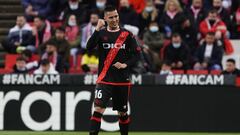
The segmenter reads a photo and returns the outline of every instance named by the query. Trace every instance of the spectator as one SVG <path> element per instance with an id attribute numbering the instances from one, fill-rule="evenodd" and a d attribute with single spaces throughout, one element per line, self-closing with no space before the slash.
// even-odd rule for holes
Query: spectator
<path id="1" fill-rule="evenodd" d="M 158 11 L 153 2 L 153 0 L 147 0 L 146 3 L 146 5 L 142 13 L 141 12 L 140 21 L 140 33 L 142 33 L 145 28 L 149 26 L 150 22 L 155 21 L 157 22 L 159 20 L 159 16 L 157 15 L 159 15 Z"/>
<path id="2" fill-rule="evenodd" d="M 66 22 L 65 32 L 66 40 L 67 40 L 71 47 L 72 48 L 78 46 L 80 44 L 79 35 L 80 29 L 77 23 L 76 16 L 74 15 L 70 15 Z"/>
<path id="3" fill-rule="evenodd" d="M 88 15 L 90 18 L 90 14 L 93 12 L 97 12 L 99 14 L 100 18 L 104 18 L 104 10 L 107 5 L 107 0 L 95 0 L 95 3 L 91 5 L 93 6 L 90 7 L 90 10 L 88 11 Z M 88 19 L 89 21 L 89 18 Z"/>
<path id="4" fill-rule="evenodd" d="M 42 56 L 41 58 L 42 60 L 44 59 L 48 59 L 55 69 L 57 71 L 60 73 L 64 73 L 64 65 L 65 67 L 64 62 L 62 56 L 58 54 L 57 49 L 57 45 L 56 41 L 55 41 L 53 39 L 49 40 L 46 44 L 46 48 L 45 52 Z"/>
<path id="5" fill-rule="evenodd" d="M 180 4 L 183 9 L 184 10 L 190 7 L 190 6 L 192 2 L 192 0 L 179 0 L 179 2 Z"/>
<path id="6" fill-rule="evenodd" d="M 16 25 L 12 28 L 10 30 L 7 39 L 5 39 L 2 43 L 3 46 L 6 51 L 10 53 L 20 53 L 21 50 L 28 49 L 32 51 L 34 51 L 35 50 L 33 38 L 32 33 L 32 28 L 26 22 L 26 20 L 24 16 L 17 16 L 16 23 Z"/>
<path id="7" fill-rule="evenodd" d="M 58 74 L 58 73 L 54 68 L 53 64 L 51 63 L 50 62 L 48 59 L 43 59 L 42 61 L 41 59 L 40 66 L 36 71 L 35 69 L 34 74 Z"/>
<path id="8" fill-rule="evenodd" d="M 176 33 L 174 32 L 180 33 L 182 29 L 182 24 L 183 26 L 185 19 L 185 15 L 184 17 L 183 11 L 178 0 L 167 0 L 165 7 L 164 12 L 160 20 L 160 25 L 165 31 L 166 36 L 169 38 L 170 38 L 172 33 Z"/>
<path id="9" fill-rule="evenodd" d="M 227 60 L 226 64 L 226 68 L 223 72 L 222 70 L 222 74 L 231 75 L 237 75 L 239 78 L 240 74 L 240 70 L 236 67 L 236 61 L 233 59 L 231 58 Z"/>
<path id="10" fill-rule="evenodd" d="M 123 25 L 127 24 L 128 25 L 139 26 L 138 18 L 138 14 L 134 11 L 130 5 L 128 0 L 120 0 L 119 17 L 120 15 L 121 21 L 120 23 Z"/>
<path id="11" fill-rule="evenodd" d="M 159 58 L 159 55 L 155 53 L 151 50 L 150 50 L 148 46 L 144 45 L 140 46 L 142 47 L 141 56 L 143 58 L 139 58 L 142 59 L 143 63 L 143 65 L 146 71 L 145 72 L 144 71 L 145 70 L 141 69 L 142 71 L 143 72 L 137 72 L 135 73 L 144 73 L 146 72 L 149 73 L 155 73 L 159 72 L 158 69 L 160 68 L 161 62 Z"/>
<path id="12" fill-rule="evenodd" d="M 144 43 L 154 52 L 157 54 L 159 54 L 161 48 L 162 48 L 164 41 L 164 35 L 160 32 L 157 22 L 151 22 L 149 26 L 147 31 L 144 33 L 143 38 Z"/>
<path id="13" fill-rule="evenodd" d="M 53 32 L 53 28 L 52 30 L 51 25 L 49 21 L 44 18 L 40 16 L 38 16 L 34 18 L 33 34 L 35 37 L 35 47 L 39 49 L 41 49 L 42 45 L 51 38 Z"/>
<path id="14" fill-rule="evenodd" d="M 96 6 L 98 10 L 104 10 L 106 6 L 107 2 L 107 0 L 96 0 Z"/>
<path id="15" fill-rule="evenodd" d="M 62 21 L 63 17 L 63 16 L 62 12 L 67 8 L 68 4 L 68 0 L 50 0 L 52 12 L 52 14 L 55 20 L 51 20 L 51 22 L 58 22 Z"/>
<path id="16" fill-rule="evenodd" d="M 191 4 L 190 8 L 186 9 L 186 13 L 188 18 L 189 18 L 190 22 L 194 27 L 195 28 L 196 28 L 197 33 L 198 31 L 198 29 L 200 22 L 204 20 L 206 12 L 205 14 L 205 11 L 203 5 L 203 0 L 193 0 L 192 2 L 192 6 Z"/>
<path id="17" fill-rule="evenodd" d="M 86 52 L 86 47 L 88 39 L 89 39 L 95 30 L 96 25 L 97 25 L 99 17 L 99 14 L 96 12 L 92 12 L 90 16 L 90 20 L 88 24 L 82 28 L 80 35 L 81 41 L 81 48 L 80 53 L 82 54 Z"/>
<path id="18" fill-rule="evenodd" d="M 181 28 L 182 26 L 182 30 L 179 32 L 182 37 L 182 39 L 186 45 L 188 45 L 189 48 L 192 55 L 194 53 L 197 47 L 198 43 L 197 36 L 197 31 L 196 33 L 193 23 L 192 25 L 189 19 L 186 19 L 182 25 Z"/>
<path id="19" fill-rule="evenodd" d="M 67 72 L 69 68 L 69 64 L 70 50 L 70 46 L 68 42 L 65 38 L 65 29 L 62 27 L 58 27 L 60 28 L 57 28 L 55 32 L 55 36 L 50 39 L 52 40 L 56 43 L 57 49 L 58 56 L 59 55 L 61 55 L 61 57 L 64 63 L 64 68 Z M 44 46 L 42 50 L 45 50 L 45 48 Z"/>
<path id="20" fill-rule="evenodd" d="M 233 48 L 231 42 L 226 38 L 227 28 L 224 22 L 219 18 L 218 19 L 218 14 L 216 10 L 212 10 L 208 12 L 208 17 L 200 23 L 199 29 L 203 38 L 206 36 L 206 33 L 211 32 L 215 32 L 215 38 L 219 41 L 221 41 L 224 46 L 224 47 L 226 54 L 231 54 L 233 52 Z"/>
<path id="21" fill-rule="evenodd" d="M 24 57 L 21 56 L 16 59 L 16 63 L 13 68 L 13 73 L 28 73 L 29 70 L 27 69 L 26 65 L 26 61 Z"/>
<path id="22" fill-rule="evenodd" d="M 70 15 L 75 15 L 76 19 L 77 19 L 77 23 L 81 25 L 85 23 L 86 23 L 87 19 L 87 5 L 81 4 L 79 0 L 68 0 L 68 4 L 67 6 L 61 14 L 62 20 L 67 21 L 67 19 L 68 19 Z"/>
<path id="23" fill-rule="evenodd" d="M 233 18 L 232 23 L 231 38 L 234 39 L 240 39 L 240 2 L 239 0 L 239 4 L 237 9 L 236 12 L 235 12 L 232 14 Z"/>
<path id="24" fill-rule="evenodd" d="M 131 5 L 136 12 L 136 13 L 141 14 L 143 11 L 145 7 L 146 2 L 144 1 L 146 0 L 129 0 L 130 5 Z"/>
<path id="25" fill-rule="evenodd" d="M 188 69 L 189 67 L 190 54 L 189 49 L 182 41 L 181 37 L 178 33 L 174 33 L 171 38 L 171 43 L 165 48 L 164 53 L 164 61 L 170 64 L 172 69 Z"/>
<path id="26" fill-rule="evenodd" d="M 80 29 L 78 25 L 77 24 L 76 16 L 74 15 L 70 15 L 68 20 L 67 23 L 66 21 L 67 25 L 65 29 L 65 32 L 66 38 L 70 46 L 70 53 L 73 58 L 73 66 L 76 66 L 76 56 L 78 52 L 80 44 Z"/>
<path id="27" fill-rule="evenodd" d="M 186 9 L 186 15 L 189 21 L 190 27 L 188 27 L 190 32 L 189 35 L 186 35 L 187 39 L 186 37 L 185 41 L 190 41 L 186 43 L 189 44 L 190 50 L 191 48 L 191 52 L 193 55 L 196 49 L 198 44 L 198 40 L 200 40 L 199 26 L 200 22 L 204 20 L 205 16 L 205 11 L 203 5 L 203 0 L 193 0 L 191 5 L 190 8 Z M 188 23 L 187 21 L 186 23 Z"/>
<path id="28" fill-rule="evenodd" d="M 21 55 L 26 61 L 26 66 L 30 73 L 31 70 L 32 71 L 38 67 L 38 58 L 33 57 L 32 52 L 29 50 L 24 50 L 21 54 Z"/>
<path id="29" fill-rule="evenodd" d="M 196 53 L 194 59 L 195 62 L 194 67 L 195 70 L 221 70 L 221 63 L 223 55 L 223 51 L 222 47 L 217 45 L 215 37 L 215 33 L 213 32 L 208 32 L 205 38 L 205 42 L 200 46 L 199 47 L 196 51 Z"/>
<path id="30" fill-rule="evenodd" d="M 85 73 L 97 73 L 98 67 L 98 62 L 99 64 L 98 58 L 96 54 L 93 54 L 96 52 L 88 52 L 86 53 L 82 56 L 81 65 L 82 68 Z"/>
<path id="31" fill-rule="evenodd" d="M 60 56 L 61 54 L 62 59 L 64 63 L 64 66 L 65 72 L 68 72 L 69 66 L 70 49 L 70 46 L 68 42 L 65 38 L 65 29 L 62 27 L 58 27 L 60 28 L 57 28 L 55 32 L 55 36 L 51 39 L 57 43 L 57 51 Z"/>
<path id="32" fill-rule="evenodd" d="M 213 0 L 213 10 L 214 8 L 217 12 L 220 18 L 226 25 L 228 29 L 230 29 L 231 23 L 230 19 L 230 15 L 228 11 L 223 7 L 223 2 L 222 1 L 224 0 Z"/>
<path id="33" fill-rule="evenodd" d="M 22 4 L 25 10 L 25 14 L 27 18 L 27 21 L 33 21 L 33 18 L 37 16 L 42 16 L 46 18 L 51 21 L 52 20 L 54 20 L 52 13 L 51 0 L 22 0 Z"/>
<path id="34" fill-rule="evenodd" d="M 207 33 L 211 31 L 211 32 L 215 32 L 216 35 L 214 36 L 218 39 L 220 39 L 226 35 L 227 29 L 225 24 L 219 17 L 218 19 L 218 14 L 216 10 L 212 10 L 208 12 L 208 15 L 205 20 L 203 20 L 200 24 L 199 29 L 201 33 L 203 38 L 205 37 Z"/>
<path id="35" fill-rule="evenodd" d="M 171 70 L 171 64 L 167 62 L 164 62 L 162 65 L 160 72 L 160 75 L 172 75 L 173 74 Z"/>

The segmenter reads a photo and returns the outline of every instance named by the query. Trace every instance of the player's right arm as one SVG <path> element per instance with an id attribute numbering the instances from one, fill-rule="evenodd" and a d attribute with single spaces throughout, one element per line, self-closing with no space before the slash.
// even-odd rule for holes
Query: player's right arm
<path id="1" fill-rule="evenodd" d="M 100 19 L 99 18 L 98 23 L 96 27 L 95 31 L 88 41 L 87 44 L 87 46 L 86 46 L 88 50 L 90 50 L 94 49 L 97 45 L 100 38 L 100 33 L 99 35 L 100 32 L 99 31 L 104 27 L 105 23 L 103 19 Z"/>

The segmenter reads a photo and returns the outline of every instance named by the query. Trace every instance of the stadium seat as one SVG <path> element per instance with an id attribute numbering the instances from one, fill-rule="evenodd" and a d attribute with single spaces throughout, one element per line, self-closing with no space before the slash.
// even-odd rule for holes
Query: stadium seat
<path id="1" fill-rule="evenodd" d="M 83 74 L 84 73 L 81 68 L 70 68 L 69 73 L 72 74 Z"/>
<path id="2" fill-rule="evenodd" d="M 187 70 L 187 74 L 194 74 L 199 75 L 204 74 L 204 75 L 208 74 L 208 71 L 206 70 Z"/>
<path id="3" fill-rule="evenodd" d="M 16 62 L 17 57 L 21 56 L 18 54 L 6 54 L 5 59 L 5 69 L 7 70 L 12 69 Z"/>
<path id="4" fill-rule="evenodd" d="M 165 59 L 164 58 L 164 52 L 165 48 L 172 42 L 169 40 L 164 40 L 163 46 L 160 50 L 160 55 L 159 55 L 161 60 Z"/>
<path id="5" fill-rule="evenodd" d="M 54 28 L 58 28 L 62 26 L 64 24 L 61 22 L 51 22 L 51 26 Z"/>
<path id="6" fill-rule="evenodd" d="M 236 86 L 240 87 L 240 77 L 237 77 L 236 80 Z"/>
<path id="7" fill-rule="evenodd" d="M 14 71 L 11 69 L 0 68 L 0 74 L 5 74 L 12 73 Z"/>
<path id="8" fill-rule="evenodd" d="M 82 55 L 77 55 L 77 60 L 75 69 L 76 68 L 81 68 L 81 63 Z M 73 58 L 71 55 L 69 58 L 70 68 L 74 68 L 73 59 Z"/>
<path id="9" fill-rule="evenodd" d="M 54 28 L 58 28 L 62 26 L 63 23 L 59 21 L 60 22 L 51 22 L 51 26 Z M 35 24 L 32 22 L 28 22 L 29 25 L 32 26 Z"/>
<path id="10" fill-rule="evenodd" d="M 171 70 L 173 74 L 184 74 L 184 70 Z"/>
<path id="11" fill-rule="evenodd" d="M 71 55 L 69 58 L 70 66 L 69 73 L 72 74 L 82 74 L 83 72 L 81 68 L 81 63 L 82 55 L 78 55 L 77 58 L 76 66 L 74 68 L 73 62 L 73 58 Z"/>

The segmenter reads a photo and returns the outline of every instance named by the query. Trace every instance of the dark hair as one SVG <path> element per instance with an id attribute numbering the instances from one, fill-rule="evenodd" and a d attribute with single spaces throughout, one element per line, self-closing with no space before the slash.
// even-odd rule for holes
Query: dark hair
<path id="1" fill-rule="evenodd" d="M 172 39 L 174 37 L 181 37 L 181 35 L 180 34 L 176 32 L 177 33 L 173 33 L 172 35 Z"/>
<path id="2" fill-rule="evenodd" d="M 213 9 L 209 11 L 208 14 L 218 14 L 218 11 L 214 9 Z"/>
<path id="3" fill-rule="evenodd" d="M 149 24 L 149 26 L 153 24 L 157 24 L 158 25 L 157 21 L 151 21 Z"/>
<path id="4" fill-rule="evenodd" d="M 32 52 L 30 50 L 26 49 L 27 50 L 24 50 L 21 54 L 26 56 L 30 58 L 32 57 Z"/>
<path id="5" fill-rule="evenodd" d="M 227 58 L 227 62 L 229 62 L 235 64 L 236 63 L 234 59 L 233 58 L 229 58 L 228 60 Z"/>
<path id="6" fill-rule="evenodd" d="M 34 17 L 34 19 L 37 18 L 41 20 L 41 21 L 45 21 L 47 19 L 43 16 L 39 16 L 41 15 Z"/>
<path id="7" fill-rule="evenodd" d="M 104 13 L 111 12 L 117 10 L 114 6 L 109 5 L 107 6 L 106 6 L 105 10 L 104 8 Z"/>
<path id="8" fill-rule="evenodd" d="M 20 57 L 17 57 L 16 61 L 25 61 L 26 63 L 26 59 L 22 56 L 18 56 Z"/>
<path id="9" fill-rule="evenodd" d="M 207 34 L 205 35 L 215 36 L 215 32 L 207 32 Z"/>
<path id="10" fill-rule="evenodd" d="M 97 10 L 91 10 L 90 15 L 98 15 L 96 16 L 100 17 L 99 11 Z"/>
<path id="11" fill-rule="evenodd" d="M 40 61 L 40 65 L 45 66 L 49 65 L 50 63 L 51 62 L 47 59 L 43 59 Z"/>
<path id="12" fill-rule="evenodd" d="M 65 28 L 62 26 L 57 28 L 56 28 L 55 32 L 58 31 L 65 32 Z"/>
<path id="13" fill-rule="evenodd" d="M 57 44 L 55 40 L 51 39 L 49 40 L 44 44 L 47 46 L 49 46 L 47 45 L 51 46 L 57 47 Z"/>
<path id="14" fill-rule="evenodd" d="M 171 62 L 168 60 L 164 60 L 162 64 L 162 65 L 166 64 L 164 65 L 171 66 Z"/>
<path id="15" fill-rule="evenodd" d="M 23 15 L 18 15 L 17 18 L 20 17 L 24 17 L 25 19 L 27 18 Z"/>

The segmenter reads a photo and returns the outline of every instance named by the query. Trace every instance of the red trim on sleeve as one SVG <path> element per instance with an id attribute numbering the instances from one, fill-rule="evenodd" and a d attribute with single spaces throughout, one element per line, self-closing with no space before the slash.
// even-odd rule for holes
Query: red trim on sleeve
<path id="1" fill-rule="evenodd" d="M 101 122 L 101 118 L 99 118 L 92 116 L 90 120 L 93 120 L 97 122 Z"/>
<path id="2" fill-rule="evenodd" d="M 126 119 L 128 120 L 123 121 L 119 119 L 119 123 L 122 124 L 129 124 L 130 122 L 130 118 Z"/>

